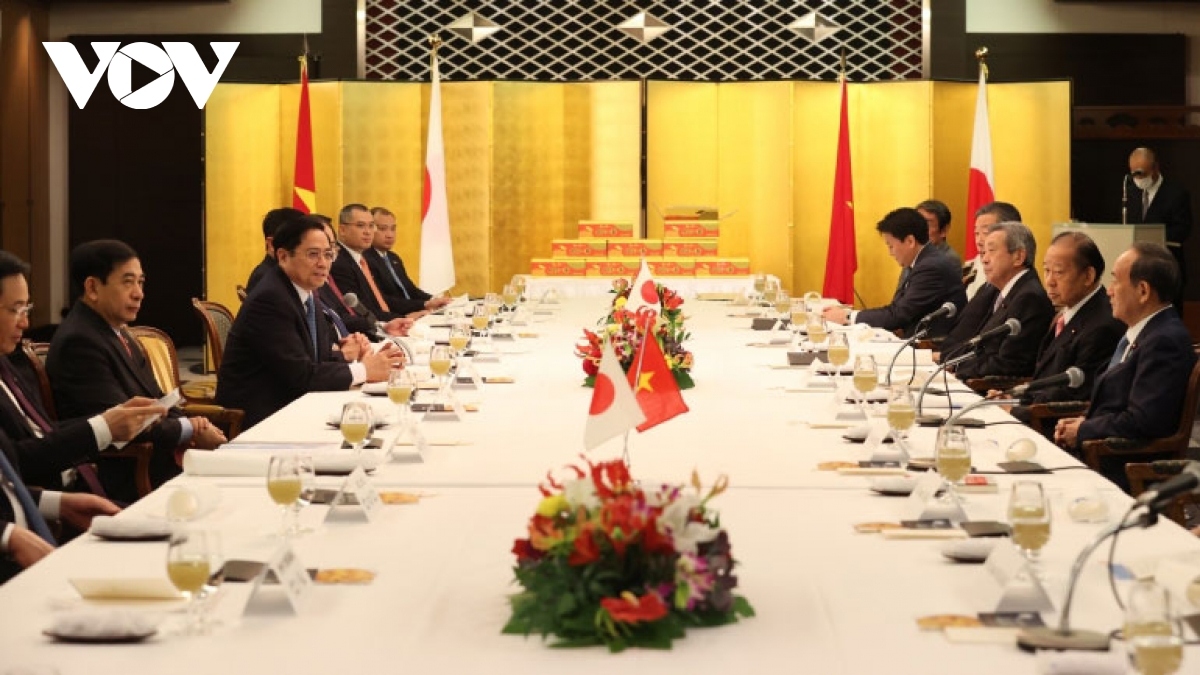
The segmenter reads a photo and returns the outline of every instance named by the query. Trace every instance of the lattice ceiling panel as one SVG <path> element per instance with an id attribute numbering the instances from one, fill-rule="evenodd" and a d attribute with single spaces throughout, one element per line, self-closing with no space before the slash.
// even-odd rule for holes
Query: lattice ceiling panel
<path id="1" fill-rule="evenodd" d="M 836 79 L 841 51 L 845 47 L 848 78 L 858 81 L 922 78 L 922 0 L 812 0 L 806 1 L 661 0 L 636 2 L 631 0 L 513 0 L 489 2 L 482 0 L 366 0 L 366 77 L 375 80 L 427 80 L 429 76 L 428 35 L 441 30 L 445 45 L 440 52 L 442 78 L 457 80 L 493 80 L 578 81 L 639 78 L 708 81 L 780 79 Z M 501 31 L 475 45 L 442 29 L 471 10 L 500 25 Z M 643 10 L 672 27 L 647 45 L 617 29 L 617 25 Z M 812 10 L 842 28 L 816 45 L 787 26 Z"/>

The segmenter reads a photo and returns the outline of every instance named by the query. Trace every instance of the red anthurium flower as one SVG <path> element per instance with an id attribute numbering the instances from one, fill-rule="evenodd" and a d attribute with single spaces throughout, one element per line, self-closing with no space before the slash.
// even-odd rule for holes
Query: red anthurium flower
<path id="1" fill-rule="evenodd" d="M 591 525 L 587 525 L 577 534 L 572 551 L 568 558 L 568 564 L 574 566 L 586 565 L 596 561 L 600 556 L 600 552 L 594 537 L 594 530 Z"/>
<path id="2" fill-rule="evenodd" d="M 607 499 L 614 495 L 628 490 L 632 482 L 627 466 L 621 461 L 610 461 L 590 465 L 593 482 L 595 483 L 598 496 L 602 499 Z"/>
<path id="3" fill-rule="evenodd" d="M 544 554 L 533 547 L 529 539 L 518 539 L 514 541 L 512 552 L 517 558 L 519 562 L 534 561 L 540 559 Z"/>
<path id="4" fill-rule="evenodd" d="M 668 612 L 668 608 L 659 596 L 653 592 L 649 592 L 639 598 L 627 590 L 620 597 L 600 599 L 601 605 L 615 621 L 626 623 L 653 622 L 665 617 Z"/>
<path id="5" fill-rule="evenodd" d="M 530 535 L 529 540 L 532 547 L 539 551 L 548 551 L 556 545 L 564 540 L 564 533 L 555 527 L 554 519 L 538 515 L 535 515 L 530 521 L 528 530 Z"/>

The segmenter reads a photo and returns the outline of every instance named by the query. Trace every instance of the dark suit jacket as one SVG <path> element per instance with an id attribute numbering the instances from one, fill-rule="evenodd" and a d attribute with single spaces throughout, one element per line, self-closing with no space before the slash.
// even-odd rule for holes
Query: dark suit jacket
<path id="1" fill-rule="evenodd" d="M 384 293 L 403 299 L 408 299 L 418 301 L 422 304 L 432 298 L 430 294 L 419 288 L 408 275 L 401 258 L 391 250 L 381 251 L 373 247 L 365 254 L 377 280 L 383 279 L 381 287 Z M 398 287 L 388 267 L 393 270 L 401 282 Z"/>
<path id="2" fill-rule="evenodd" d="M 149 363 L 133 337 L 125 334 L 130 347 L 128 353 L 117 334 L 101 316 L 81 301 L 77 301 L 53 336 L 45 366 L 52 384 L 56 408 L 61 419 L 84 418 L 100 413 L 135 396 L 142 396 L 157 399 L 163 396 Z M 159 420 L 134 440 L 151 442 L 157 451 L 151 462 L 151 478 L 155 486 L 179 473 L 173 451 L 180 446 L 182 431 L 180 419 L 184 413 L 173 408 L 166 418 Z M 132 459 L 101 457 L 98 462 L 101 480 L 110 499 L 131 502 L 137 500 Z"/>
<path id="3" fill-rule="evenodd" d="M 342 321 L 351 332 L 361 333 L 373 341 L 378 341 L 375 325 L 365 317 L 358 314 L 344 305 L 329 285 L 325 284 L 317 290 L 318 297 L 325 306 L 335 312 Z"/>
<path id="4" fill-rule="evenodd" d="M 355 293 L 362 304 L 366 307 L 380 320 L 385 321 L 404 316 L 409 313 L 423 309 L 423 302 L 413 301 L 405 301 L 401 298 L 390 297 L 384 293 L 383 280 L 373 269 L 372 274 L 391 311 L 385 312 L 376 300 L 365 276 L 346 247 L 339 243 L 340 250 L 337 258 L 332 265 L 330 273 L 343 294 Z M 369 268 L 371 265 L 370 256 L 365 256 Z"/>
<path id="5" fill-rule="evenodd" d="M 245 410 L 247 426 L 254 425 L 307 392 L 345 390 L 353 383 L 349 365 L 333 352 L 331 331 L 326 321 L 316 321 L 318 343 L 315 355 L 309 336 L 304 309 L 297 291 L 281 268 L 264 277 L 243 304 L 230 331 L 218 376 L 217 401 L 221 405 Z"/>
<path id="6" fill-rule="evenodd" d="M 1022 327 L 1019 334 L 1002 339 L 996 338 L 981 345 L 978 356 L 959 365 L 955 371 L 960 379 L 964 379 L 995 375 L 1024 377 L 1032 374 L 1037 360 L 1038 348 L 1050 325 L 1055 314 L 1052 304 L 1047 296 L 1035 271 L 1029 270 L 1016 281 L 1009 293 L 983 324 L 980 332 L 1002 325 L 1011 318 L 1019 320 Z M 991 294 L 993 304 L 996 296 Z M 983 295 L 982 290 L 977 296 Z"/>
<path id="7" fill-rule="evenodd" d="M 959 346 L 978 334 L 990 317 L 999 290 L 990 284 L 984 283 L 957 316 L 954 325 L 940 345 L 940 352 L 944 357 L 957 350 Z"/>
<path id="8" fill-rule="evenodd" d="M 1079 388 L 1072 389 L 1064 386 L 1041 390 L 1023 400 L 1025 404 L 1059 401 L 1087 400 L 1099 374 L 1106 368 L 1121 337 L 1126 332 L 1126 326 L 1112 316 L 1111 303 L 1102 285 L 1094 296 L 1083 305 L 1058 336 L 1054 335 L 1053 321 L 1042 342 L 1032 379 L 1040 379 L 1058 374 L 1073 366 L 1081 369 L 1087 378 Z"/>
<path id="9" fill-rule="evenodd" d="M 246 283 L 246 292 L 249 293 L 261 280 L 264 274 L 278 265 L 277 260 L 272 255 L 266 254 L 264 258 L 252 271 Z"/>
<path id="10" fill-rule="evenodd" d="M 966 304 L 965 290 L 961 282 L 961 269 L 956 259 L 933 247 L 925 246 L 917 256 L 906 279 L 898 286 L 891 303 L 883 307 L 859 311 L 855 321 L 888 330 L 903 329 L 907 335 L 911 335 L 922 317 L 937 309 L 946 302 L 952 302 L 960 312 Z M 953 323 L 951 319 L 939 319 L 930 329 L 930 336 L 944 335 Z"/>
<path id="11" fill-rule="evenodd" d="M 14 443 L 0 431 L 0 449 L 20 475 L 25 471 L 21 463 Z M 16 519 L 12 505 L 6 495 L 0 492 L 0 535 L 9 524 L 15 524 Z M 0 556 L 0 585 L 23 570 L 17 563 L 7 556 Z M 36 504 L 40 502 L 42 492 L 41 488 L 30 485 L 26 481 L 26 486 Z M 16 480 L 21 480 L 20 476 L 16 476 Z"/>
<path id="12" fill-rule="evenodd" d="M 79 464 L 96 460 L 100 448 L 96 448 L 95 437 L 86 417 L 51 423 L 54 429 L 51 433 L 39 438 L 28 425 L 22 412 L 7 395 L 0 392 L 0 430 L 9 438 L 21 460 L 21 474 L 27 483 L 58 490 L 62 488 L 61 473 Z M 21 349 L 8 357 L 13 366 L 19 386 L 26 397 L 43 418 L 50 422 L 35 385 L 30 387 L 27 373 L 22 372 L 28 365 Z"/>
<path id="13" fill-rule="evenodd" d="M 1167 242 L 1184 243 L 1190 234 L 1192 226 L 1192 219 L 1190 195 L 1187 189 L 1180 183 L 1163 175 L 1161 183 L 1146 213 L 1142 214 L 1142 191 L 1130 183 L 1128 211 L 1128 220 L 1132 223 L 1165 224 Z"/>

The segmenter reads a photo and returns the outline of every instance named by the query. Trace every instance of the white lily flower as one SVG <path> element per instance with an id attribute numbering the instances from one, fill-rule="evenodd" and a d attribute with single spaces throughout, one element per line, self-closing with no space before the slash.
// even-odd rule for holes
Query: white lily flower
<path id="1" fill-rule="evenodd" d="M 675 550 L 680 553 L 696 554 L 698 545 L 712 541 L 720 531 L 703 522 L 690 522 L 689 517 L 692 511 L 700 506 L 701 502 L 699 497 L 692 495 L 682 495 L 666 507 L 657 521 L 661 532 L 671 535 Z"/>
<path id="2" fill-rule="evenodd" d="M 585 507 L 589 512 L 600 507 L 601 503 L 596 492 L 594 482 L 590 478 L 567 481 L 563 482 L 563 495 L 567 500 L 573 510 L 581 506 Z"/>

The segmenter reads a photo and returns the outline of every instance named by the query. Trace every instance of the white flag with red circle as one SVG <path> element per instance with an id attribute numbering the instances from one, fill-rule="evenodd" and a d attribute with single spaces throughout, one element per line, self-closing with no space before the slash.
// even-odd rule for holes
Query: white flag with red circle
<path id="1" fill-rule="evenodd" d="M 661 301 L 657 290 L 657 286 L 645 259 L 643 257 L 639 271 L 634 280 L 624 310 L 636 314 L 640 308 L 649 307 L 661 313 Z"/>
<path id="2" fill-rule="evenodd" d="M 986 69 L 981 63 L 973 130 L 968 188 L 967 217 L 973 219 L 976 212 L 983 206 L 995 201 L 994 190 L 995 186 L 987 93 Z M 965 259 L 969 260 L 979 255 L 974 238 L 968 228 L 965 244 Z"/>
<path id="3" fill-rule="evenodd" d="M 602 355 L 595 379 L 595 384 L 584 435 L 584 445 L 587 450 L 592 450 L 613 437 L 633 429 L 645 421 L 645 417 L 627 381 L 626 375 L 623 371 L 610 344 L 606 342 L 602 348 Z"/>

